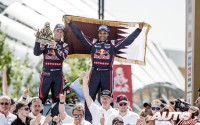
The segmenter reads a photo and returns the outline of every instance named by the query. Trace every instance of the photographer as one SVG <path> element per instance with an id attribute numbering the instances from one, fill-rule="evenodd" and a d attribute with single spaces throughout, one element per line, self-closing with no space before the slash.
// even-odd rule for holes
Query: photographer
<path id="1" fill-rule="evenodd" d="M 174 111 L 174 110 L 171 106 L 164 104 L 158 99 L 154 100 L 153 100 L 151 104 L 151 110 L 153 114 L 153 115 L 157 112 L 162 112 L 160 113 L 165 112 L 167 112 L 165 111 L 169 112 Z M 172 121 L 166 121 L 152 120 L 146 119 L 143 117 L 139 117 L 141 118 L 137 121 L 137 125 L 174 125 L 174 122 Z"/>
<path id="2" fill-rule="evenodd" d="M 176 99 L 175 102 L 175 109 L 174 107 L 175 111 L 179 111 L 184 112 L 189 110 L 190 106 L 191 105 L 186 102 L 180 99 Z"/>

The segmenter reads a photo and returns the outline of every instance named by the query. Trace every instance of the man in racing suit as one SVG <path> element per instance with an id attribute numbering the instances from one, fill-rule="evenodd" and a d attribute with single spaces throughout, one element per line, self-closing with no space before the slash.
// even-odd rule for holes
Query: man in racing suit
<path id="1" fill-rule="evenodd" d="M 113 69 L 112 71 L 114 58 L 118 50 L 125 47 L 126 46 L 130 45 L 134 40 L 140 34 L 141 30 L 143 27 L 144 23 L 140 23 L 138 28 L 127 37 L 123 39 L 119 40 L 107 40 L 110 31 L 107 25 L 101 25 L 98 30 L 98 34 L 99 40 L 92 38 L 91 38 L 87 36 L 79 29 L 67 18 L 66 17 L 66 22 L 67 22 L 72 31 L 81 42 L 90 50 L 92 62 L 92 68 L 90 73 L 89 82 L 89 93 L 92 99 L 95 100 L 97 92 L 101 87 L 101 91 L 106 90 L 110 90 L 112 93 L 113 75 Z M 85 115 L 85 119 L 89 121 L 93 120 L 87 106 L 85 106 L 86 111 Z"/>
<path id="2" fill-rule="evenodd" d="M 61 24 L 57 24 L 54 29 L 53 34 L 53 39 L 50 43 L 50 44 L 45 45 L 38 42 L 37 37 L 36 40 L 34 48 L 34 55 L 38 56 L 42 54 L 43 54 L 43 67 L 40 80 L 39 93 L 39 97 L 42 101 L 42 102 L 44 105 L 48 97 L 48 94 L 51 88 L 52 98 L 52 102 L 59 102 L 59 94 L 61 94 L 63 87 L 64 78 L 62 70 L 63 61 L 64 61 L 68 54 L 69 49 L 68 44 L 61 41 L 61 39 L 64 35 L 64 26 Z M 52 116 L 56 115 L 55 109 L 54 111 L 51 111 Z"/>

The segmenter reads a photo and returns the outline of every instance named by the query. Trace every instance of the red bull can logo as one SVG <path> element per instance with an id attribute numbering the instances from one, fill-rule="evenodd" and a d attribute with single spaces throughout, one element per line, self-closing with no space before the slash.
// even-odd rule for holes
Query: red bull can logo
<path id="1" fill-rule="evenodd" d="M 48 54 L 55 55 L 55 54 L 54 50 L 48 50 Z"/>
<path id="2" fill-rule="evenodd" d="M 94 54 L 94 58 L 101 59 L 110 59 L 110 57 L 109 50 L 99 49 L 101 50 L 96 50 L 96 53 Z"/>
<path id="3" fill-rule="evenodd" d="M 96 54 L 97 53 L 101 55 L 109 54 L 109 53 L 108 49 L 107 51 L 103 49 L 99 49 L 101 50 L 96 50 Z"/>

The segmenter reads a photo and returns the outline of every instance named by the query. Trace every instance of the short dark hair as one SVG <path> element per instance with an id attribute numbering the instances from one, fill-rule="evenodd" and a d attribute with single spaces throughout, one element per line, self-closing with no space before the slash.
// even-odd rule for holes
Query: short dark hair
<path id="1" fill-rule="evenodd" d="M 122 118 L 120 117 L 115 117 L 112 122 L 112 125 L 114 125 L 119 122 L 122 123 L 124 123 Z"/>
<path id="2" fill-rule="evenodd" d="M 149 106 L 151 107 L 151 103 L 145 102 L 143 103 L 143 107 L 147 108 L 145 107 Z"/>
<path id="3" fill-rule="evenodd" d="M 15 103 L 14 99 L 11 98 L 11 105 L 14 105 Z"/>
<path id="4" fill-rule="evenodd" d="M 21 101 L 17 103 L 16 106 L 16 110 L 15 108 L 16 111 L 15 112 L 17 113 L 19 109 L 23 107 L 28 106 L 24 101 Z"/>

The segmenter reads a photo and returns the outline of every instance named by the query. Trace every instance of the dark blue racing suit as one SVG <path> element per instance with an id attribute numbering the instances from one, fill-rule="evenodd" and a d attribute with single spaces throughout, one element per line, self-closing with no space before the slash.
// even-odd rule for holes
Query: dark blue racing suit
<path id="1" fill-rule="evenodd" d="M 111 40 L 101 41 L 87 36 L 74 25 L 71 22 L 68 24 L 72 31 L 81 42 L 90 50 L 92 63 L 92 67 L 89 78 L 89 93 L 92 99 L 95 100 L 96 94 L 97 94 L 99 89 L 101 88 L 101 91 L 106 90 L 110 90 L 112 93 L 113 77 L 113 72 L 112 67 L 113 69 L 113 64 L 114 58 L 118 50 L 125 47 L 126 46 L 130 45 L 134 40 L 140 34 L 141 30 L 142 29 L 137 29 L 127 37 L 123 39 L 119 40 Z M 89 121 L 93 120 L 92 119 L 91 115 L 86 105 L 85 109 L 86 109 L 85 115 L 85 119 Z"/>
<path id="2" fill-rule="evenodd" d="M 37 42 L 35 42 L 34 51 L 34 55 L 38 56 L 42 54 L 43 54 L 43 67 L 40 80 L 39 93 L 39 97 L 42 101 L 42 102 L 44 105 L 48 97 L 48 94 L 51 88 L 52 97 L 52 101 L 55 102 L 59 102 L 59 94 L 63 93 L 62 92 L 63 87 L 64 77 L 62 69 L 63 62 L 66 57 L 67 57 L 69 49 L 68 44 L 61 41 L 58 41 L 56 47 L 58 48 L 54 49 L 49 45 L 44 45 Z M 56 114 L 51 114 L 54 115 Z"/>

